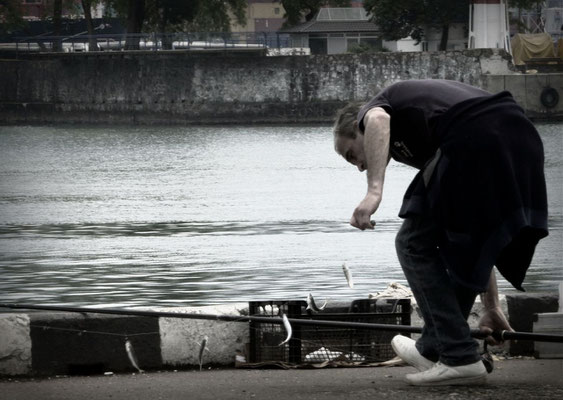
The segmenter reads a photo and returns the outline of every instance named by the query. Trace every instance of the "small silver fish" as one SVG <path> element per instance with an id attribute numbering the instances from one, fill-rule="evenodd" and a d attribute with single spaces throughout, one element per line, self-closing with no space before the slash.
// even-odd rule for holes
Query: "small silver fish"
<path id="1" fill-rule="evenodd" d="M 351 271 L 346 265 L 347 264 L 343 263 L 342 267 L 346 278 L 348 283 L 348 285 L 350 288 L 354 288 L 354 283 Z"/>
<path id="2" fill-rule="evenodd" d="M 136 358 L 132 344 L 128 338 L 126 338 L 125 343 L 125 348 L 129 359 L 133 367 L 138 370 L 139 373 L 144 373 L 144 371 L 139 367 L 137 358 Z"/>
<path id="3" fill-rule="evenodd" d="M 291 339 L 292 335 L 292 328 L 288 319 L 286 315 L 284 314 L 282 314 L 282 316 L 283 324 L 287 333 L 287 336 L 285 340 L 278 345 L 281 346 L 288 342 Z"/>
<path id="4" fill-rule="evenodd" d="M 208 336 L 204 336 L 204 337 L 200 345 L 199 358 L 198 357 L 199 363 L 200 371 L 202 370 L 203 360 L 203 355 L 205 350 L 209 350 L 207 348 Z"/>
<path id="5" fill-rule="evenodd" d="M 326 306 L 328 301 L 326 299 L 323 305 L 319 307 L 317 306 L 315 301 L 311 293 L 309 293 L 307 300 L 307 306 L 306 310 L 311 310 L 314 312 L 318 312 L 324 310 Z"/>

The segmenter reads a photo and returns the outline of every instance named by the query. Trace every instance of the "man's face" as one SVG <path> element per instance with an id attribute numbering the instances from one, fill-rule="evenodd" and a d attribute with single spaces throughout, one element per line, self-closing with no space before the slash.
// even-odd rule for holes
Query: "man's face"
<path id="1" fill-rule="evenodd" d="M 364 147 L 364 135 L 357 131 L 356 137 L 354 139 L 343 137 L 337 138 L 335 146 L 337 153 L 344 157 L 346 161 L 356 166 L 360 172 L 362 172 L 367 169 L 367 163 L 365 158 Z"/>

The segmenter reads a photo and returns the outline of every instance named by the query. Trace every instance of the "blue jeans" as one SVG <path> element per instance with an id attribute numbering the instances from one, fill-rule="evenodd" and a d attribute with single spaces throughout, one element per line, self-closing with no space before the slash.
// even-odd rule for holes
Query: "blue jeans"
<path id="1" fill-rule="evenodd" d="M 471 364 L 480 360 L 477 341 L 471 337 L 467 319 L 478 293 L 455 283 L 451 278 L 439 254 L 438 245 L 438 230 L 432 219 L 424 216 L 417 216 L 405 219 L 396 237 L 396 247 L 399 260 L 410 287 L 421 311 L 424 322 L 424 328 L 421 336 L 416 343 L 417 350 L 425 357 L 435 362 L 439 361 L 446 365 L 455 366 Z"/>

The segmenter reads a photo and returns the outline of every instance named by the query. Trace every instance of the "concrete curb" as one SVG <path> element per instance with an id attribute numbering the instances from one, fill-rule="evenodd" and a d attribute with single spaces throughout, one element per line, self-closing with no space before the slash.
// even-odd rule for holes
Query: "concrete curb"
<path id="1" fill-rule="evenodd" d="M 249 342 L 249 326 L 245 323 L 201 320 L 108 315 L 79 313 L 30 312 L 0 314 L 0 375 L 77 375 L 100 374 L 108 372 L 136 371 L 131 364 L 124 344 L 127 338 L 131 343 L 141 369 L 177 369 L 197 366 L 201 340 L 207 335 L 209 351 L 204 352 L 204 363 L 208 365 L 233 366 L 237 354 L 244 353 Z M 532 327 L 534 314 L 558 309 L 558 294 L 525 295 L 500 296 L 502 308 L 511 322 L 516 319 L 529 318 Z M 150 309 L 168 312 L 242 315 L 248 312 L 248 305 L 244 303 L 224 306 Z M 470 316 L 470 325 L 476 328 L 482 311 L 482 305 L 477 302 Z M 415 304 L 412 316 L 412 326 L 423 326 Z M 522 304 L 517 310 L 508 306 L 516 301 Z"/>

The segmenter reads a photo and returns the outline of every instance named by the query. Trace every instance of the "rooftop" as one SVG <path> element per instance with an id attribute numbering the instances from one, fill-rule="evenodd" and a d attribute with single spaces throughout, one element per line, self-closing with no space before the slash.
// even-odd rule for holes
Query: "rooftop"
<path id="1" fill-rule="evenodd" d="M 354 32 L 375 32 L 379 31 L 378 26 L 371 22 L 365 9 L 358 7 L 352 8 L 322 8 L 319 12 L 312 20 L 290 28 L 283 29 L 283 32 L 290 33 L 323 33 Z"/>

